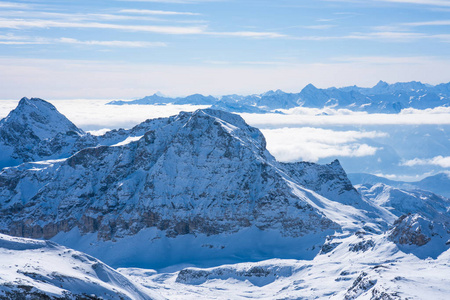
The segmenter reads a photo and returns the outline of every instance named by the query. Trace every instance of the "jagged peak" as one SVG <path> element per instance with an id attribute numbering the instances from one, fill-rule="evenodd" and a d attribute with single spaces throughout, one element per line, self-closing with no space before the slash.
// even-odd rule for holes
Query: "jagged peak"
<path id="1" fill-rule="evenodd" d="M 181 112 L 177 115 L 169 118 L 169 123 L 177 122 L 184 135 L 188 129 L 189 135 L 194 135 L 201 139 L 230 137 L 237 142 L 245 146 L 259 156 L 266 150 L 266 146 L 267 144 L 264 136 L 259 129 L 253 127 L 247 124 L 241 116 L 221 110 L 208 108 L 206 109 L 199 109 L 193 112 Z M 208 128 L 216 128 L 221 133 L 216 137 L 204 135 Z M 264 156 L 274 159 L 268 152 Z"/>
<path id="2" fill-rule="evenodd" d="M 3 129 L 8 130 L 9 124 L 20 124 L 20 126 L 15 128 L 19 128 L 17 134 L 19 134 L 27 128 L 35 133 L 33 134 L 41 139 L 53 138 L 58 133 L 64 133 L 69 131 L 73 131 L 79 134 L 84 134 L 83 130 L 77 128 L 74 124 L 58 111 L 54 105 L 40 98 L 31 98 L 23 97 L 19 102 L 16 108 L 10 112 L 5 119 L 1 120 L 0 125 Z"/>
<path id="3" fill-rule="evenodd" d="M 23 97 L 19 102 L 18 107 L 17 105 L 16 110 L 26 106 L 30 106 L 37 109 L 48 109 L 56 111 L 57 110 L 55 106 L 48 102 L 40 98 L 31 98 Z"/>
<path id="4" fill-rule="evenodd" d="M 373 87 L 375 88 L 386 87 L 390 85 L 386 82 L 382 80 L 381 80 Z"/>
<path id="5" fill-rule="evenodd" d="M 301 92 L 315 91 L 318 90 L 313 84 L 310 83 L 304 87 Z"/>
<path id="6" fill-rule="evenodd" d="M 208 108 L 206 109 L 200 109 L 195 112 L 196 113 L 203 113 L 223 120 L 231 124 L 241 128 L 245 127 L 249 127 L 249 126 L 241 116 L 237 114 L 235 114 L 221 110 Z"/>
<path id="7" fill-rule="evenodd" d="M 286 93 L 280 89 L 276 89 L 278 90 L 273 91 L 275 90 L 270 90 L 262 94 L 261 95 L 261 96 L 265 96 L 268 97 L 266 96 L 281 95 Z"/>
<path id="8" fill-rule="evenodd" d="M 335 167 L 339 167 L 343 168 L 342 167 L 339 160 L 337 159 L 336 159 L 333 161 L 328 165 Z"/>

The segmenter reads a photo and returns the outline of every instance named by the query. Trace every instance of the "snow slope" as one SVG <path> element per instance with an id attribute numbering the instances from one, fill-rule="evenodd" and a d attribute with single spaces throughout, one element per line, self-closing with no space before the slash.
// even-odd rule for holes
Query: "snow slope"
<path id="1" fill-rule="evenodd" d="M 273 259 L 259 262 L 217 266 L 212 268 L 186 268 L 173 272 L 158 272 L 140 269 L 119 269 L 120 272 L 129 276 L 144 286 L 150 287 L 168 299 L 193 299 L 205 297 L 209 299 L 443 299 L 447 299 L 450 292 L 450 267 L 448 258 L 450 254 L 448 250 L 435 259 L 421 259 L 412 254 L 405 254 L 384 235 L 375 235 L 361 232 L 355 235 L 330 237 L 329 243 L 333 245 L 333 250 L 323 251 L 312 260 L 293 260 Z"/>
<path id="2" fill-rule="evenodd" d="M 155 293 L 144 288 L 100 261 L 90 256 L 59 245 L 49 241 L 41 241 L 7 236 L 0 233 L 0 299 L 137 299 L 164 299 Z"/>

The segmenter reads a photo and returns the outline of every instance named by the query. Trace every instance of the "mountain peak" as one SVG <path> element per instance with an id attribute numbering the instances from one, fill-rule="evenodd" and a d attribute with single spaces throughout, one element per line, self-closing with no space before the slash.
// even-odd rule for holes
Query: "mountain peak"
<path id="1" fill-rule="evenodd" d="M 23 107 L 29 106 L 38 109 L 43 109 L 48 108 L 46 109 L 56 110 L 56 108 L 50 103 L 42 99 L 38 98 L 31 98 L 23 97 L 19 102 L 19 103 L 16 109 L 20 109 Z"/>
<path id="2" fill-rule="evenodd" d="M 262 96 L 268 96 L 281 95 L 285 93 L 286 92 L 281 91 L 283 90 L 278 89 L 275 91 L 271 90 L 266 92 L 261 95 Z"/>
<path id="3" fill-rule="evenodd" d="M 19 102 L 17 107 L 4 119 L 0 121 L 0 127 L 7 132 L 16 131 L 17 136 L 19 137 L 27 131 L 31 131 L 33 135 L 41 140 L 52 138 L 61 132 L 65 133 L 66 132 L 73 131 L 79 134 L 85 134 L 82 130 L 78 128 L 62 114 L 58 112 L 55 106 L 45 100 L 38 98 L 31 98 L 23 97 Z"/>
<path id="4" fill-rule="evenodd" d="M 388 86 L 390 85 L 386 82 L 381 80 L 373 87 L 376 88 L 383 88 Z"/>
<path id="5" fill-rule="evenodd" d="M 204 117 L 213 119 L 216 122 L 220 123 L 220 125 L 226 132 L 239 140 L 239 141 L 248 145 L 252 148 L 255 146 L 260 150 L 265 151 L 266 149 L 266 141 L 262 133 L 257 129 L 248 125 L 242 117 L 236 114 L 231 113 L 220 110 L 213 109 L 207 108 L 209 109 L 200 109 L 192 113 L 192 119 L 196 119 L 198 117 Z"/>
<path id="6" fill-rule="evenodd" d="M 313 84 L 309 83 L 309 84 L 305 86 L 302 90 L 302 92 L 307 91 L 316 91 L 317 89 Z"/>

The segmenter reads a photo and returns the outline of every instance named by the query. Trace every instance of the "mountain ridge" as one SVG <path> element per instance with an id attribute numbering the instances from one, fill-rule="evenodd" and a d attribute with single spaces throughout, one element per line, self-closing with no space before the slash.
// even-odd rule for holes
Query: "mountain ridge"
<path id="1" fill-rule="evenodd" d="M 151 95 L 140 99 L 128 101 L 118 100 L 107 103 L 109 105 L 157 105 L 172 104 L 211 105 L 216 108 L 220 108 L 230 112 L 247 113 L 260 113 L 275 112 L 279 110 L 286 110 L 297 107 L 319 108 L 330 107 L 338 109 L 347 109 L 355 111 L 365 111 L 369 113 L 397 113 L 406 108 L 424 109 L 450 105 L 450 83 L 444 83 L 434 86 L 415 81 L 390 84 L 381 81 L 371 88 L 364 88 L 353 86 L 338 88 L 333 87 L 324 89 L 320 89 L 311 84 L 306 85 L 299 93 L 287 93 L 280 90 L 245 96 L 237 95 L 227 95 L 219 97 L 207 96 L 196 94 L 190 96 L 174 98 L 162 97 L 158 94 Z"/>

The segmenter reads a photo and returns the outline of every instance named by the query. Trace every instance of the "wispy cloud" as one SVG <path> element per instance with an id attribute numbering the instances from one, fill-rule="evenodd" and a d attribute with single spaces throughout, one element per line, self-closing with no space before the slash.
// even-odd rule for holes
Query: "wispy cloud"
<path id="1" fill-rule="evenodd" d="M 224 0 L 118 0 L 116 1 L 131 2 L 145 2 L 158 3 L 177 4 L 192 4 L 206 2 L 215 2 L 226 1 Z"/>
<path id="2" fill-rule="evenodd" d="M 119 11 L 121 13 L 141 14 L 146 15 L 162 15 L 166 16 L 175 15 L 196 16 L 200 15 L 202 14 L 190 12 L 185 12 L 167 11 L 157 10 L 137 9 L 124 9 Z"/>
<path id="3" fill-rule="evenodd" d="M 84 40 L 86 41 L 66 37 L 50 39 L 52 38 L 21 36 L 9 35 L 0 35 L 0 44 L 7 45 L 20 45 L 43 44 L 67 44 L 82 45 L 93 46 L 116 47 L 143 48 L 156 47 L 164 47 L 168 44 L 161 42 L 135 41 L 125 41 L 115 40 L 111 41 L 93 40 Z"/>
<path id="4" fill-rule="evenodd" d="M 425 5 L 434 6 L 450 6 L 450 1 L 446 0 L 377 0 L 375 1 L 390 2 L 396 3 L 415 4 Z"/>
<path id="5" fill-rule="evenodd" d="M 392 31 L 405 32 L 409 31 L 414 27 L 436 26 L 450 26 L 450 20 L 434 20 L 432 21 L 410 22 L 387 25 L 377 26 L 376 26 L 372 28 L 376 31 Z"/>
<path id="6" fill-rule="evenodd" d="M 30 8 L 30 5 L 24 3 L 6 2 L 0 2 L 0 8 L 5 8 L 22 9 L 26 9 Z"/>
<path id="7" fill-rule="evenodd" d="M 135 31 L 157 33 L 161 34 L 182 35 L 199 35 L 222 36 L 237 37 L 260 38 L 274 38 L 287 37 L 286 35 L 274 32 L 239 31 L 233 32 L 223 32 L 207 31 L 207 26 L 169 26 L 147 25 L 127 25 L 107 23 L 91 22 L 67 22 L 47 20 L 34 20 L 12 19 L 0 18 L 0 28 L 22 29 L 31 28 L 86 28 L 107 29 L 129 31 Z"/>
<path id="8" fill-rule="evenodd" d="M 303 28 L 310 29 L 324 30 L 329 29 L 337 26 L 335 25 L 330 24 L 326 24 L 324 25 L 313 25 L 303 26 Z"/>
<path id="9" fill-rule="evenodd" d="M 433 21 L 416 22 L 402 23 L 399 25 L 408 26 L 416 27 L 423 26 L 450 26 L 450 20 L 437 20 Z"/>
<path id="10" fill-rule="evenodd" d="M 428 159 L 421 159 L 417 158 L 410 160 L 407 161 L 401 164 L 404 166 L 408 166 L 411 167 L 421 165 L 432 165 L 439 166 L 443 168 L 450 168 L 450 156 L 445 156 L 447 157 L 441 156 L 436 156 L 436 157 Z"/>
<path id="11" fill-rule="evenodd" d="M 116 47 L 124 47 L 137 48 L 160 47 L 166 47 L 168 44 L 161 42 L 156 42 L 134 41 L 121 41 L 117 40 L 109 41 L 105 41 L 93 40 L 83 41 L 71 38 L 60 38 L 55 41 L 66 44 L 87 45 L 97 46 Z"/>
<path id="12" fill-rule="evenodd" d="M 405 4 L 415 4 L 420 5 L 435 6 L 439 6 L 443 7 L 450 6 L 450 1 L 448 0 L 368 0 L 323 0 L 321 1 L 332 2 L 341 2 L 352 3 L 367 4 L 373 2 L 385 2 Z"/>
<path id="13" fill-rule="evenodd" d="M 4 19 L 35 20 L 41 20 L 71 22 L 91 21 L 95 22 L 106 21 L 147 21 L 160 22 L 183 23 L 205 23 L 208 21 L 196 19 L 165 18 L 162 17 L 177 16 L 185 16 L 190 13 L 168 14 L 171 13 L 176 13 L 178 12 L 160 11 L 153 11 L 155 14 L 131 13 L 133 12 L 126 13 L 125 10 L 120 10 L 116 13 L 69 13 L 45 11 L 29 10 L 4 10 L 0 12 L 0 16 Z M 155 12 L 161 12 L 159 14 Z M 165 14 L 162 12 L 168 12 Z M 192 15 L 196 15 L 194 12 Z"/>
<path id="14" fill-rule="evenodd" d="M 25 28 L 86 28 L 107 29 L 111 29 L 129 31 L 136 31 L 157 33 L 166 34 L 200 34 L 204 32 L 204 27 L 182 26 L 168 26 L 146 25 L 127 25 L 93 22 L 66 22 L 46 20 L 35 20 L 13 19 L 8 19 L 2 18 L 0 21 L 0 28 L 24 29 Z"/>
<path id="15" fill-rule="evenodd" d="M 287 37 L 287 35 L 274 32 L 267 32 L 247 31 L 226 32 L 218 32 L 210 31 L 208 32 L 204 32 L 204 34 L 216 36 L 220 36 L 239 37 L 260 38 L 278 38 Z"/>
<path id="16" fill-rule="evenodd" d="M 366 40 L 393 42 L 411 42 L 419 40 L 435 40 L 443 42 L 450 42 L 450 34 L 428 34 L 416 32 L 394 31 L 377 31 L 379 32 L 374 32 L 360 33 L 362 32 L 347 34 L 349 35 L 331 36 L 322 35 L 312 36 L 299 36 L 289 37 L 293 39 L 309 41 L 323 41 L 346 40 Z"/>
<path id="17" fill-rule="evenodd" d="M 38 37 L 18 36 L 12 34 L 9 34 L 5 35 L 0 35 L 0 44 L 7 45 L 22 45 L 41 44 L 49 44 L 50 42 L 46 39 Z"/>
<path id="18" fill-rule="evenodd" d="M 409 57 L 397 56 L 363 56 L 359 57 L 338 57 L 332 58 L 332 60 L 340 62 L 360 63 L 371 64 L 414 64 L 422 64 L 435 61 L 436 59 L 435 57 L 421 56 L 413 56 Z"/>

